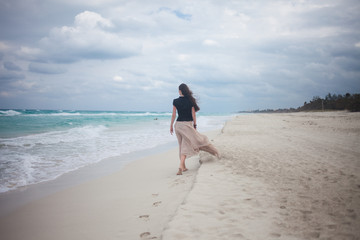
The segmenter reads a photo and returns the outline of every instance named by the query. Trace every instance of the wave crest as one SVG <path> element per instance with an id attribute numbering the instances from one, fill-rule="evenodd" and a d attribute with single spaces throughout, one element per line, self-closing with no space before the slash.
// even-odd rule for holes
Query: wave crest
<path id="1" fill-rule="evenodd" d="M 0 116 L 13 116 L 20 115 L 21 113 L 14 110 L 0 110 Z"/>

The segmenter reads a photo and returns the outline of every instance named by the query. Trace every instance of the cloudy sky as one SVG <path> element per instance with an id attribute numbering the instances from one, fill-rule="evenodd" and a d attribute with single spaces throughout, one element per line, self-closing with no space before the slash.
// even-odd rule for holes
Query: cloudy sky
<path id="1" fill-rule="evenodd" d="M 315 96 L 323 97 L 328 93 L 360 93 L 360 2 L 356 0 L 330 0 L 326 1 L 300 0 L 287 1 L 267 0 L 172 0 L 127 0 L 0 0 L 0 108 L 43 109 L 172 111 L 172 100 L 178 96 L 177 86 L 183 82 L 187 83 L 198 98 L 202 112 L 228 112 L 257 109 L 298 107 Z"/>

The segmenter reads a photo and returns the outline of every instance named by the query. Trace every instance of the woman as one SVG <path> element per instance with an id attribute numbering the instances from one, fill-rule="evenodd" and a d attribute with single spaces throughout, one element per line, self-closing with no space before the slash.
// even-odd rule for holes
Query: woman
<path id="1" fill-rule="evenodd" d="M 207 137 L 203 135 L 196 131 L 196 112 L 200 109 L 195 98 L 194 99 L 193 94 L 186 84 L 182 83 L 179 87 L 179 98 L 173 100 L 173 109 L 170 129 L 170 133 L 173 134 L 173 127 L 174 121 L 176 117 L 176 110 L 178 113 L 178 117 L 175 124 L 175 131 L 179 144 L 179 150 L 180 164 L 179 169 L 177 175 L 182 175 L 182 173 L 188 170 L 186 167 L 185 162 L 186 158 L 192 156 L 196 154 L 201 150 L 208 152 L 213 155 L 219 157 L 219 154 L 217 150 L 209 141 Z"/>

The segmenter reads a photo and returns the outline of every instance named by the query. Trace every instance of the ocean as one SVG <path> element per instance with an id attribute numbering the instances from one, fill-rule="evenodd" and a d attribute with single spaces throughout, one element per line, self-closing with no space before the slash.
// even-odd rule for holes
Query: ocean
<path id="1" fill-rule="evenodd" d="M 169 131 L 171 112 L 136 112 L 114 111 L 76 111 L 54 110 L 0 110 L 0 193 L 20 188 L 25 186 L 55 179 L 64 174 L 112 157 L 120 157 L 125 154 L 151 149 L 177 140 L 175 135 L 170 135 Z M 197 117 L 198 131 L 204 132 L 222 128 L 225 122 L 231 118 L 233 114 L 207 114 L 199 113 Z"/>

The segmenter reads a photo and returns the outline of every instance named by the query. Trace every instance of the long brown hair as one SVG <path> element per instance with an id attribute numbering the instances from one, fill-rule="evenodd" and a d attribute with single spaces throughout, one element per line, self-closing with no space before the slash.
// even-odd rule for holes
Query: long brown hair
<path id="1" fill-rule="evenodd" d="M 193 103 L 194 107 L 194 108 L 196 112 L 200 110 L 199 105 L 198 107 L 197 101 L 193 96 L 193 94 L 191 90 L 189 88 L 185 83 L 183 83 L 179 85 L 179 89 L 182 93 L 184 96 L 185 97 L 186 97 Z"/>

